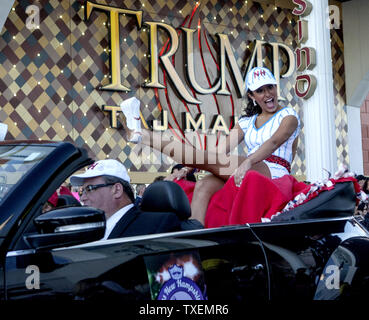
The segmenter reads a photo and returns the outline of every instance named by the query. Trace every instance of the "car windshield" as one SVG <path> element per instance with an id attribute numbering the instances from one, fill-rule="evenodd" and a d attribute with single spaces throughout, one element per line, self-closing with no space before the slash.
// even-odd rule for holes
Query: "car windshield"
<path id="1" fill-rule="evenodd" d="M 29 145 L 5 145 L 0 147 L 0 205 L 8 193 L 21 179 L 24 176 L 36 165 L 56 148 L 51 146 Z"/>

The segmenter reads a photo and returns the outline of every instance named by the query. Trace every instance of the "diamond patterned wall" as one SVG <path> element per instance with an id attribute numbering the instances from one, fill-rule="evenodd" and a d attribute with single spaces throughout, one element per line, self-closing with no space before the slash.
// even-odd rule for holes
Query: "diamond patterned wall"
<path id="1" fill-rule="evenodd" d="M 134 19 L 120 16 L 121 77 L 124 85 L 131 88 L 130 92 L 103 91 L 99 88 L 110 82 L 108 15 L 94 10 L 87 22 L 84 18 L 84 0 L 52 0 L 26 1 L 20 0 L 15 3 L 0 35 L 0 121 L 9 124 L 8 138 L 21 139 L 65 140 L 87 149 L 92 157 L 98 159 L 109 157 L 121 160 L 131 171 L 150 172 L 166 172 L 172 161 L 162 162 L 163 156 L 157 153 L 148 153 L 126 142 L 123 137 L 121 128 L 110 128 L 110 113 L 103 111 L 103 106 L 117 106 L 122 100 L 135 95 L 143 102 L 143 115 L 148 122 L 159 117 L 160 111 L 158 104 L 165 109 L 171 104 L 179 109 L 174 111 L 176 118 L 187 108 L 173 92 L 169 82 L 168 89 L 171 102 L 167 101 L 163 91 L 142 87 L 149 76 L 149 52 L 147 26 L 138 31 Z M 282 42 L 294 49 L 296 45 L 296 17 L 292 15 L 290 10 L 250 1 L 235 1 L 203 0 L 191 20 L 196 1 L 135 1 L 131 0 L 119 1 L 102 0 L 98 3 L 135 10 L 143 10 L 143 21 L 163 21 L 178 29 L 186 20 L 186 26 L 196 28 L 199 22 L 203 40 L 207 39 L 209 47 L 202 45 L 208 55 L 217 48 L 216 32 L 228 33 L 239 66 L 244 74 L 252 48 L 252 42 L 257 39 L 269 42 Z M 346 110 L 344 110 L 345 98 L 342 30 L 331 30 L 336 112 L 337 149 L 339 162 L 348 163 L 347 128 Z M 234 102 L 234 114 L 239 115 L 243 106 L 242 99 L 237 97 L 232 88 L 232 97 L 202 96 L 205 102 L 201 107 L 203 112 L 217 113 L 217 106 L 221 105 L 219 113 L 230 115 L 229 105 Z M 286 98 L 284 104 L 293 107 L 303 119 L 301 104 L 294 95 L 294 76 L 281 81 L 282 96 Z M 29 4 L 36 4 L 40 10 L 40 24 L 38 29 L 29 30 L 26 26 L 27 15 L 25 11 Z M 302 130 L 297 156 L 292 167 L 293 173 L 300 175 L 305 174 L 304 135 Z M 271 66 L 271 56 L 265 51 L 265 66 Z M 187 105 L 188 109 L 194 116 L 198 110 L 196 105 Z M 164 44 L 167 36 L 160 32 L 159 41 Z M 175 128 L 175 118 L 170 118 L 170 124 Z M 176 57 L 176 67 L 181 64 L 180 57 Z"/>

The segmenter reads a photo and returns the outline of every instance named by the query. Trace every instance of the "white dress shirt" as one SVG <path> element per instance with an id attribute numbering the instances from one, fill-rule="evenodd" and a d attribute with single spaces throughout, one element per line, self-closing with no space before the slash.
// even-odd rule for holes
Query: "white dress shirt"
<path id="1" fill-rule="evenodd" d="M 106 224 L 106 228 L 104 237 L 100 240 L 105 240 L 107 239 L 114 228 L 117 222 L 123 217 L 125 213 L 131 209 L 134 205 L 135 204 L 130 204 L 120 209 L 107 219 Z"/>

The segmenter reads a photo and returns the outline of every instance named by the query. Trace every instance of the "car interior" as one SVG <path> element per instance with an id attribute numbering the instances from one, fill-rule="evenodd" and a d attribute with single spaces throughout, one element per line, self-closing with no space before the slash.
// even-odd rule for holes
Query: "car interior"
<path id="1" fill-rule="evenodd" d="M 352 182 L 344 182 L 336 185 L 334 189 L 320 193 L 317 197 L 289 211 L 272 218 L 272 222 L 283 222 L 322 218 L 350 216 L 354 214 L 356 199 L 354 187 Z M 188 230 L 201 229 L 205 227 L 197 220 L 191 218 L 191 210 L 189 201 L 183 189 L 177 184 L 171 181 L 158 181 L 148 186 L 143 195 L 141 205 L 141 210 L 145 212 L 170 212 L 175 213 L 181 222 L 181 230 Z M 73 196 L 67 195 L 60 195 L 58 201 L 57 207 L 68 206 L 80 206 L 81 204 Z"/>
<path id="2" fill-rule="evenodd" d="M 317 197 L 289 211 L 274 217 L 270 223 L 280 223 L 302 221 L 302 220 L 335 217 L 344 217 L 353 216 L 356 203 L 356 196 L 353 184 L 352 182 L 344 182 L 336 185 L 334 189 L 320 193 Z M 179 185 L 171 181 L 158 181 L 148 186 L 143 195 L 141 205 L 141 211 L 153 214 L 160 212 L 175 213 L 181 222 L 180 228 L 182 231 L 203 229 L 204 227 L 199 221 L 190 218 L 191 214 L 190 204 L 186 194 Z M 59 209 L 63 207 L 81 207 L 80 202 L 71 195 L 60 195 L 55 209 Z M 29 224 L 27 229 L 24 234 L 34 234 L 36 232 L 35 222 Z M 22 240 L 17 247 L 18 250 L 30 247 Z M 41 214 L 40 217 L 45 214 Z"/>

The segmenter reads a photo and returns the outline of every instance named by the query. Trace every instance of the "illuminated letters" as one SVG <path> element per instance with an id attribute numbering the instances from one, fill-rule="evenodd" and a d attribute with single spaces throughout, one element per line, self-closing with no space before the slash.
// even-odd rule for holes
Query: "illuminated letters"
<path id="1" fill-rule="evenodd" d="M 298 39 L 297 39 L 299 43 L 305 43 L 308 39 L 308 22 L 305 20 L 300 20 L 302 19 L 298 20 Z"/>
<path id="2" fill-rule="evenodd" d="M 292 12 L 292 14 L 299 16 L 305 16 L 309 15 L 312 9 L 312 6 L 310 2 L 305 0 L 292 0 L 293 3 L 299 6 L 298 8 L 294 8 Z"/>
<path id="3" fill-rule="evenodd" d="M 217 133 L 215 132 L 218 131 L 224 131 L 227 135 L 229 134 L 229 130 L 226 125 L 225 121 L 222 115 L 217 115 L 216 119 L 215 120 L 213 128 L 211 132 L 213 134 Z"/>
<path id="4" fill-rule="evenodd" d="M 201 130 L 201 132 L 206 133 L 207 131 L 205 127 L 205 122 L 206 118 L 205 114 L 201 113 L 197 116 L 197 120 L 194 119 L 189 112 L 187 112 L 182 114 L 183 117 L 184 115 L 185 129 L 186 132 L 195 131 Z M 227 135 L 229 134 L 229 130 L 222 115 L 215 115 L 213 123 L 214 123 L 211 127 L 211 135 L 219 131 L 223 131 Z M 168 129 L 168 113 L 165 109 L 162 112 L 162 119 L 161 124 L 156 120 L 153 121 L 153 127 L 154 131 L 164 131 Z"/>
<path id="5" fill-rule="evenodd" d="M 313 75 L 303 75 L 297 75 L 295 86 L 295 92 L 298 97 L 305 99 L 307 99 L 311 97 L 316 89 L 317 83 L 316 77 Z M 316 52 L 314 48 L 308 47 L 304 47 L 295 49 L 297 70 L 300 71 L 311 70 L 315 67 L 316 63 Z M 295 8 L 292 12 L 293 14 L 301 16 L 306 16 L 310 13 L 312 9 L 312 5 L 308 1 L 302 0 L 293 0 L 293 3 L 299 5 L 299 8 Z M 300 44 L 306 42 L 308 38 L 308 28 L 307 30 L 308 23 L 300 18 L 298 22 L 298 40 Z"/>
<path id="6" fill-rule="evenodd" d="M 182 29 L 186 34 L 186 46 L 187 68 L 187 74 L 189 81 L 194 89 L 199 93 L 204 94 L 211 94 L 216 92 L 219 88 L 221 83 L 220 78 L 218 81 L 212 88 L 206 89 L 201 87 L 197 82 L 195 77 L 194 62 L 194 57 L 193 50 L 194 52 L 193 41 L 193 33 L 197 31 L 198 30 L 194 29 L 182 28 Z"/>
<path id="7" fill-rule="evenodd" d="M 240 70 L 238 66 L 231 46 L 229 40 L 228 36 L 223 34 L 217 34 L 219 38 L 220 42 L 220 59 L 221 81 L 221 88 L 218 92 L 219 94 L 230 95 L 230 92 L 226 89 L 225 72 L 226 58 L 227 56 L 234 78 L 235 78 L 238 91 L 239 95 L 242 96 L 244 95 L 244 82 Z"/>
<path id="8" fill-rule="evenodd" d="M 164 110 L 162 112 L 162 122 L 161 126 L 158 121 L 159 120 L 154 120 L 153 123 L 153 129 L 156 131 L 164 131 L 168 129 L 168 111 Z"/>
<path id="9" fill-rule="evenodd" d="M 138 24 L 139 29 L 142 23 L 142 11 L 137 11 L 117 8 L 98 4 L 87 1 L 86 12 L 86 19 L 88 20 L 94 8 L 104 11 L 110 12 L 110 32 L 111 54 L 111 67 L 112 83 L 101 88 L 101 89 L 119 91 L 129 91 L 130 89 L 121 84 L 120 52 L 119 35 L 119 14 L 123 13 L 129 15 L 133 15 L 136 17 Z"/>
<path id="10" fill-rule="evenodd" d="M 134 16 L 140 29 L 143 23 L 148 26 L 149 30 L 150 69 L 149 78 L 142 86 L 149 88 L 166 89 L 165 85 L 159 80 L 159 61 L 161 61 L 165 74 L 171 81 L 172 85 L 179 97 L 188 103 L 198 105 L 202 103 L 194 94 L 194 92 L 205 95 L 212 94 L 231 95 L 226 76 L 227 69 L 234 83 L 237 94 L 240 98 L 245 95 L 245 84 L 232 47 L 228 35 L 224 34 L 217 34 L 219 51 L 218 55 L 219 73 L 216 81 L 207 87 L 195 77 L 200 75 L 195 72 L 194 49 L 194 34 L 200 30 L 182 27 L 184 44 L 186 49 L 185 53 L 185 63 L 179 66 L 184 68 L 186 79 L 178 73 L 172 61 L 179 48 L 179 39 L 178 30 L 168 24 L 153 21 L 143 22 L 143 11 L 138 11 L 118 8 L 86 1 L 86 20 L 90 19 L 93 9 L 103 11 L 109 15 L 110 22 L 108 26 L 110 33 L 110 54 L 111 62 L 110 67 L 111 83 L 102 87 L 103 90 L 130 91 L 129 87 L 123 85 L 123 80 L 121 74 L 121 59 L 125 60 L 125 54 L 120 50 L 119 19 L 121 14 Z M 263 67 L 263 46 L 271 46 L 273 57 L 273 72 L 277 81 L 278 99 L 285 100 L 280 93 L 280 78 L 286 78 L 293 75 L 295 68 L 295 56 L 293 50 L 283 43 L 267 43 L 266 41 L 256 40 L 252 54 L 247 64 L 247 73 L 253 66 Z M 304 48 L 296 53 L 298 58 L 298 65 L 301 69 L 305 67 L 313 68 L 315 61 L 314 51 L 310 48 Z M 111 113 L 111 127 L 118 127 L 118 116 L 121 110 L 116 106 L 103 106 L 103 110 Z M 165 31 L 169 37 L 163 52 L 159 54 L 158 33 L 159 29 Z M 295 9 L 296 14 L 305 15 L 309 12 L 309 2 L 300 0 L 293 3 L 300 5 Z M 200 127 L 204 130 L 203 120 L 202 116 L 196 120 L 187 116 L 186 121 L 186 127 L 192 125 L 196 130 Z M 280 75 L 280 56 L 281 50 L 287 54 L 288 66 L 284 75 Z M 162 116 L 162 123 L 154 120 L 154 129 L 165 130 L 168 126 L 168 115 L 164 112 Z M 299 25 L 299 41 L 303 42 L 307 39 L 306 24 L 302 21 Z M 223 118 L 216 118 L 214 131 L 228 131 Z M 303 95 L 301 83 L 299 93 Z"/>
<path id="11" fill-rule="evenodd" d="M 167 31 L 170 37 L 170 41 L 171 47 L 169 51 L 160 57 L 166 71 L 172 80 L 176 88 L 180 94 L 188 103 L 197 104 L 201 104 L 201 101 L 197 100 L 189 93 L 175 69 L 170 60 L 170 57 L 176 53 L 179 44 L 178 37 L 177 33 L 175 29 L 169 25 L 163 23 L 153 22 L 144 23 L 150 26 L 150 46 L 151 62 L 150 64 L 153 77 L 149 83 L 145 85 L 148 87 L 154 87 L 163 88 L 165 87 L 158 82 L 158 69 L 157 34 L 157 27 L 160 27 Z"/>
<path id="12" fill-rule="evenodd" d="M 191 131 L 191 126 L 196 132 L 201 126 L 201 131 L 203 132 L 207 131 L 205 129 L 205 114 L 200 114 L 200 115 L 197 120 L 197 121 L 194 120 L 190 113 L 186 112 L 186 131 Z"/>
<path id="13" fill-rule="evenodd" d="M 296 59 L 297 69 L 298 71 L 302 71 L 307 70 L 305 69 L 311 70 L 315 67 L 316 63 L 316 53 L 314 48 L 305 47 L 300 49 L 298 47 L 295 52 L 296 54 Z"/>
<path id="14" fill-rule="evenodd" d="M 292 50 L 286 45 L 282 43 L 270 43 L 273 49 L 273 72 L 275 76 L 277 83 L 277 89 L 278 99 L 281 100 L 287 100 L 281 96 L 280 91 L 280 77 L 285 78 L 292 76 L 293 73 L 295 68 L 295 58 Z M 280 75 L 279 52 L 280 48 L 287 52 L 288 59 L 289 63 L 289 67 L 287 71 L 284 75 Z"/>
<path id="15" fill-rule="evenodd" d="M 307 99 L 311 97 L 316 89 L 317 81 L 314 75 L 300 75 L 296 77 L 295 94 L 300 98 Z"/>
<path id="16" fill-rule="evenodd" d="M 121 108 L 118 106 L 103 106 L 103 111 L 109 111 L 110 113 L 110 124 L 112 128 L 118 128 L 118 123 L 117 119 L 118 113 L 122 112 L 121 111 Z"/>

